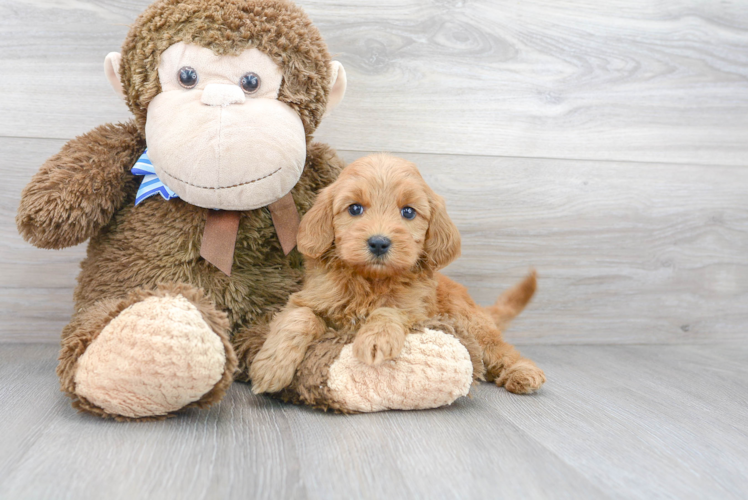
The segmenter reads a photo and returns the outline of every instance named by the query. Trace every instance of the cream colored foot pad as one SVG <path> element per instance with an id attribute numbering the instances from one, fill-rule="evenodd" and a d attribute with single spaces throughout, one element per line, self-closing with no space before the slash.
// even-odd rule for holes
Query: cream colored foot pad
<path id="1" fill-rule="evenodd" d="M 467 395 L 472 384 L 473 367 L 467 349 L 453 336 L 439 331 L 427 329 L 424 333 L 408 334 L 401 354 L 397 358 L 377 366 L 370 366 L 358 360 L 353 354 L 352 344 L 346 345 L 330 369 L 328 383 L 332 396 L 348 409 L 361 412 L 373 412 L 391 409 L 408 410 L 433 408 L 450 404 L 459 397 Z"/>
<path id="2" fill-rule="evenodd" d="M 195 306 L 182 296 L 172 297 L 150 297 L 127 308 L 108 324 L 80 358 L 75 377 L 76 393 L 109 413 L 132 417 L 158 416 L 175 411 L 197 400 L 215 386 L 222 376 L 226 360 L 224 348 L 220 339 L 208 326 Z"/>

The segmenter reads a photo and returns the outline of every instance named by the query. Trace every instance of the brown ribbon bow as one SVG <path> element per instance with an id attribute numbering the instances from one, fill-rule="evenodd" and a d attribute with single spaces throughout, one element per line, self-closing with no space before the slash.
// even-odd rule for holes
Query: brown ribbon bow
<path id="1" fill-rule="evenodd" d="M 220 210 L 208 210 L 200 251 L 202 257 L 227 275 L 231 276 L 231 271 L 241 212 Z M 296 239 L 300 221 L 300 217 L 291 193 L 286 195 L 268 206 L 280 242 L 285 255 L 289 254 L 296 245 Z"/>

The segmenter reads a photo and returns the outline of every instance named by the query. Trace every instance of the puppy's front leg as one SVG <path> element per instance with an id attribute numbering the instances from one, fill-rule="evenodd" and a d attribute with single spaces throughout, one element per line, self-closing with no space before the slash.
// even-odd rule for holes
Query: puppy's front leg
<path id="1" fill-rule="evenodd" d="M 296 370 L 302 361 L 311 342 L 318 338 L 325 332 L 326 324 L 309 307 L 300 307 L 290 304 L 273 319 L 270 325 L 270 332 L 263 346 L 250 367 L 250 375 L 252 383 L 252 391 L 256 394 L 267 392 L 277 392 L 289 385 L 292 381 Z"/>
<path id="2" fill-rule="evenodd" d="M 382 307 L 374 311 L 364 323 L 358 332 L 353 345 L 353 352 L 357 359 L 370 365 L 377 365 L 386 360 L 392 359 L 398 356 L 402 350 L 406 335 L 410 327 L 405 313 L 394 308 Z"/>

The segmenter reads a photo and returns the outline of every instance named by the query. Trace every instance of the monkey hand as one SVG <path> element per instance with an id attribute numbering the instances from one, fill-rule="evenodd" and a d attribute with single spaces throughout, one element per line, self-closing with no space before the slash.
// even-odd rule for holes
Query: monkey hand
<path id="1" fill-rule="evenodd" d="M 77 245 L 94 235 L 98 230 L 109 222 L 115 211 L 121 207 L 126 197 L 126 183 L 134 178 L 128 172 L 145 148 L 145 143 L 133 123 L 113 125 L 103 125 L 82 136 L 68 142 L 59 153 L 50 158 L 24 189 L 16 220 L 19 231 L 25 240 L 38 247 L 56 249 Z"/>

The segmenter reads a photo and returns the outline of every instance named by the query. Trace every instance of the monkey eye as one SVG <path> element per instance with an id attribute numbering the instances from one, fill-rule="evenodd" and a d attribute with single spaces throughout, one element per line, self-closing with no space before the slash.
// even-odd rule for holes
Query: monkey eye
<path id="1" fill-rule="evenodd" d="M 359 216 L 363 214 L 364 210 L 363 206 L 359 204 L 353 204 L 349 206 L 348 211 L 351 216 Z"/>
<path id="2" fill-rule="evenodd" d="M 402 217 L 408 220 L 412 220 L 416 217 L 417 213 L 415 209 L 411 207 L 407 206 L 401 209 L 401 213 Z"/>
<path id="3" fill-rule="evenodd" d="M 196 86 L 198 79 L 198 75 L 195 69 L 189 66 L 185 66 L 180 69 L 178 75 L 178 79 L 181 86 L 188 89 L 194 88 Z"/>
<path id="4" fill-rule="evenodd" d="M 250 94 L 257 92 L 260 86 L 261 81 L 259 76 L 251 71 L 243 76 L 240 80 L 240 85 L 245 93 Z"/>

